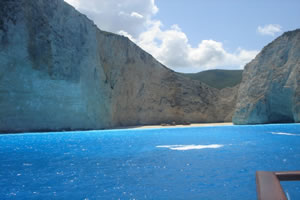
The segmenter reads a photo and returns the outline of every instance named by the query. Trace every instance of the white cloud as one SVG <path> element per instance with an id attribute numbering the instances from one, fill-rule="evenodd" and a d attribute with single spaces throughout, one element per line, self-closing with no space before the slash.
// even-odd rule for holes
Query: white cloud
<path id="1" fill-rule="evenodd" d="M 136 37 L 146 29 L 147 23 L 151 18 L 154 15 L 158 12 L 158 8 L 155 4 L 154 0 L 97 0 L 64 0 L 66 1 L 75 7 L 81 12 L 85 14 L 90 18 L 97 24 L 100 29 L 116 33 L 120 31 L 125 31 L 134 37 Z"/>
<path id="2" fill-rule="evenodd" d="M 282 27 L 280 25 L 276 24 L 267 24 L 269 25 L 262 26 L 258 26 L 257 31 L 258 33 L 262 35 L 266 35 L 275 36 L 276 33 L 282 32 Z"/>
<path id="3" fill-rule="evenodd" d="M 181 31 L 180 27 L 177 25 L 173 25 L 169 30 L 162 30 L 162 25 L 160 21 L 155 21 L 150 26 L 148 30 L 140 34 L 138 38 L 133 40 L 135 42 L 144 49 L 149 52 L 162 63 L 175 70 L 186 67 L 197 68 L 203 70 L 217 68 L 221 68 L 242 69 L 246 63 L 253 59 L 258 53 L 258 51 L 250 51 L 239 48 L 234 53 L 230 53 L 225 50 L 222 43 L 212 40 L 204 40 L 196 47 L 192 47 L 185 33 Z"/>
<path id="4" fill-rule="evenodd" d="M 204 40 L 195 47 L 191 45 L 186 34 L 181 30 L 179 26 L 175 24 L 169 28 L 164 29 L 161 21 L 152 19 L 159 10 L 155 4 L 155 0 L 125 0 L 121 1 L 117 0 L 64 0 L 76 7 L 80 11 L 85 14 L 95 22 L 100 29 L 124 35 L 148 52 L 161 62 L 174 70 L 189 71 L 198 71 L 215 68 L 224 68 L 239 69 L 256 56 L 257 51 L 250 51 L 239 48 L 234 53 L 226 51 L 221 42 L 210 40 Z"/>
<path id="5" fill-rule="evenodd" d="M 135 43 L 137 43 L 135 39 L 128 33 L 125 31 L 122 30 L 118 32 L 118 34 L 129 38 L 129 39 Z"/>
<path id="6" fill-rule="evenodd" d="M 140 14 L 136 12 L 132 12 L 131 15 L 131 17 L 137 17 L 135 18 L 143 19 L 144 18 L 143 15 Z"/>
<path id="7" fill-rule="evenodd" d="M 79 6 L 79 1 L 81 0 L 66 0 L 64 1 L 75 7 L 76 8 L 80 7 Z"/>

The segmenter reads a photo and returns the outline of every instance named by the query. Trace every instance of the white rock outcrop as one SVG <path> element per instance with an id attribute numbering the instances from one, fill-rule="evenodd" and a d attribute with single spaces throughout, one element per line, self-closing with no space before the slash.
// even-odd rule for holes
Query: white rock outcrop
<path id="1" fill-rule="evenodd" d="M 235 103 L 234 96 L 236 89 L 228 89 L 221 92 L 197 81 L 192 80 L 170 70 L 158 62 L 151 56 L 125 37 L 99 30 L 93 22 L 62 0 L 1 0 L 0 5 L 0 132 L 18 132 L 48 130 L 65 130 L 98 129 L 132 125 L 169 123 L 202 122 L 213 122 L 230 121 Z"/>
<path id="2" fill-rule="evenodd" d="M 235 114 L 232 121 L 236 124 L 250 124 L 273 123 L 296 122 L 300 122 L 300 28 L 298 30 L 287 32 L 266 46 L 254 60 L 247 64 L 243 73 L 243 79 L 238 92 L 238 97 Z"/>

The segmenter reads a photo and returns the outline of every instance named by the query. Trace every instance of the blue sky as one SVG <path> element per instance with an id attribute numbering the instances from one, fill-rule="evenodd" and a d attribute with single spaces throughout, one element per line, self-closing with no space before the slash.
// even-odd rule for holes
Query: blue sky
<path id="1" fill-rule="evenodd" d="M 157 59 L 168 67 L 176 71 L 183 72 L 196 72 L 211 69 L 241 69 L 256 56 L 259 51 L 266 45 L 284 32 L 289 30 L 293 30 L 300 27 L 300 0 L 227 0 L 132 0 L 65 0 L 94 21 L 100 29 L 109 31 L 129 37 L 132 41 L 151 54 Z"/>
<path id="2" fill-rule="evenodd" d="M 178 24 L 187 35 L 190 41 L 193 45 L 197 45 L 202 39 L 212 39 L 217 41 L 221 41 L 225 44 L 225 48 L 233 51 L 240 46 L 249 49 L 260 49 L 268 43 L 272 41 L 275 37 L 265 36 L 263 37 L 257 33 L 257 27 L 269 24 L 278 24 L 282 26 L 282 31 L 294 30 L 295 29 L 300 28 L 300 0 L 184 0 L 156 0 L 155 2 L 159 9 L 159 11 L 154 18 L 162 21 L 167 28 L 173 24 Z M 278 33 L 274 36 L 278 36 L 282 33 Z"/>

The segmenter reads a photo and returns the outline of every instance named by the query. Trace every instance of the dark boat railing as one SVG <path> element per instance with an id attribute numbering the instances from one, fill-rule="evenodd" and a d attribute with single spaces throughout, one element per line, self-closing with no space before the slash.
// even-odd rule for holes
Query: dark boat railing
<path id="1" fill-rule="evenodd" d="M 258 171 L 256 172 L 256 176 L 257 194 L 258 200 L 287 200 L 287 198 L 283 189 L 280 183 L 280 181 L 300 181 L 300 171 L 296 171 L 278 172 Z"/>

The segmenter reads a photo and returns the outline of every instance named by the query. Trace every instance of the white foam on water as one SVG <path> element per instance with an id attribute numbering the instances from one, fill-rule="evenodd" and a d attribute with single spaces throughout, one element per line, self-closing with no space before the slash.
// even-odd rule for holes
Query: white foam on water
<path id="1" fill-rule="evenodd" d="M 291 200 L 291 199 L 288 192 L 286 192 L 287 199 L 290 200 Z"/>
<path id="2" fill-rule="evenodd" d="M 155 147 L 160 148 L 167 148 L 171 150 L 177 150 L 182 151 L 191 150 L 208 149 L 214 149 L 223 147 L 224 145 L 217 144 L 214 144 L 210 145 L 160 145 Z"/>
<path id="3" fill-rule="evenodd" d="M 299 135 L 292 133 L 278 132 L 271 132 L 271 134 L 276 135 L 280 135 L 293 136 L 299 136 Z"/>

